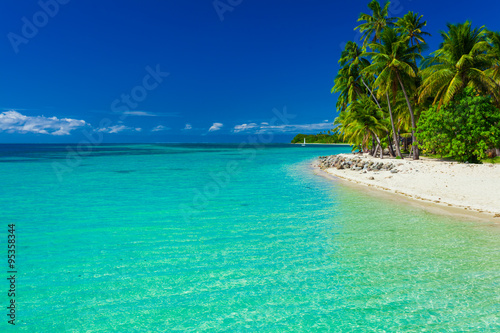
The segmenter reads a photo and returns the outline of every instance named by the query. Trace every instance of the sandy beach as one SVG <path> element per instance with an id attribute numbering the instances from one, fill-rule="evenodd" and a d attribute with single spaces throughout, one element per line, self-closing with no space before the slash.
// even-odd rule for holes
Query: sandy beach
<path id="1" fill-rule="evenodd" d="M 368 155 L 343 154 L 339 155 L 346 167 L 339 167 L 338 161 L 334 167 L 331 161 L 326 163 L 320 160 L 319 166 L 332 175 L 359 184 L 394 193 L 414 199 L 427 202 L 431 202 L 442 206 L 455 207 L 490 215 L 500 218 L 500 165 L 486 164 L 477 165 L 422 158 L 416 161 L 408 159 L 403 160 L 374 158 Z M 379 170 L 376 165 L 382 163 L 386 165 Z M 351 160 L 354 163 L 348 164 Z"/>

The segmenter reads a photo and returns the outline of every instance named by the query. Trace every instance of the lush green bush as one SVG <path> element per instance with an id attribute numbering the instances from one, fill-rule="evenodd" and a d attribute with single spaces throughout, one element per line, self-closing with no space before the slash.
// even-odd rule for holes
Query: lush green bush
<path id="1" fill-rule="evenodd" d="M 472 88 L 467 88 L 462 94 L 439 109 L 435 106 L 423 112 L 419 119 L 417 136 L 420 145 L 424 152 L 450 157 L 458 161 L 476 163 L 487 157 L 485 150 L 500 146 L 500 110 L 493 105 L 490 97 L 480 96 Z"/>

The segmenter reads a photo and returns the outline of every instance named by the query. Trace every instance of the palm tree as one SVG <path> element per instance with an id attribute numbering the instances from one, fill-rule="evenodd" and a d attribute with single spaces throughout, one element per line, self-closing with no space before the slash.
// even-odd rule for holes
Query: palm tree
<path id="1" fill-rule="evenodd" d="M 491 68 L 486 71 L 488 75 L 497 87 L 497 90 L 500 91 L 500 32 L 489 32 L 488 35 L 490 44 L 492 48 L 490 53 L 492 57 L 493 64 Z M 496 147 L 496 155 L 500 157 L 500 147 Z M 500 101 L 497 99 L 497 107 L 500 108 Z"/>
<path id="2" fill-rule="evenodd" d="M 439 49 L 423 62 L 424 71 L 422 71 L 423 81 L 419 97 L 419 103 L 433 96 L 434 104 L 439 102 L 439 106 L 448 102 L 467 87 L 475 88 L 483 93 L 490 94 L 499 102 L 500 96 L 498 89 L 486 71 L 493 66 L 492 48 L 487 39 L 487 32 L 484 27 L 473 29 L 469 20 L 463 24 L 448 24 L 448 32 L 441 32 L 443 41 Z"/>
<path id="3" fill-rule="evenodd" d="M 399 33 L 409 38 L 410 44 L 412 46 L 417 45 L 420 53 L 422 52 L 422 47 L 426 44 L 424 36 L 432 36 L 428 33 L 421 30 L 427 25 L 426 21 L 422 22 L 423 15 L 419 16 L 416 14 L 410 11 L 404 17 L 399 19 L 395 24 Z"/>
<path id="4" fill-rule="evenodd" d="M 491 46 L 491 50 L 490 54 L 491 54 L 493 63 L 491 68 L 486 71 L 487 75 L 494 81 L 500 91 L 500 32 L 488 32 L 488 38 Z"/>
<path id="5" fill-rule="evenodd" d="M 362 90 L 363 89 L 359 81 L 359 71 L 355 68 L 343 67 L 338 73 L 334 81 L 335 84 L 331 91 L 333 93 L 340 93 L 337 102 L 337 109 L 342 111 L 346 109 L 349 103 L 357 97 L 363 93 Z"/>
<path id="6" fill-rule="evenodd" d="M 412 128 L 412 138 L 414 146 L 414 159 L 419 159 L 419 153 L 415 135 L 416 123 L 415 117 L 410 99 L 408 95 L 407 88 L 415 88 L 415 80 L 417 76 L 417 68 L 414 60 L 421 57 L 417 52 L 418 49 L 416 45 L 410 47 L 408 38 L 400 37 L 394 28 L 387 28 L 381 33 L 381 43 L 372 43 L 368 46 L 375 52 L 365 52 L 364 55 L 371 57 L 373 61 L 371 65 L 365 68 L 363 72 L 371 73 L 377 76 L 373 86 L 378 88 L 379 95 L 383 94 L 387 99 L 390 113 L 393 136 L 397 146 L 396 149 L 399 151 L 399 144 L 396 135 L 390 102 L 389 94 L 390 92 L 395 98 L 399 85 L 404 95 L 410 115 Z M 397 156 L 401 156 L 400 151 Z"/>
<path id="7" fill-rule="evenodd" d="M 341 54 L 341 59 L 340 57 L 339 63 L 342 67 L 346 66 L 346 65 L 350 67 L 357 66 L 364 68 L 370 64 L 368 60 L 362 57 L 363 52 L 356 42 L 349 41 L 346 45 L 344 49 Z"/>
<path id="8" fill-rule="evenodd" d="M 340 66 L 342 66 L 335 79 L 335 84 L 331 91 L 333 93 L 340 93 L 337 103 L 337 110 L 345 110 L 350 103 L 360 95 L 365 93 L 363 86 L 368 89 L 368 87 L 360 73 L 362 69 L 366 67 L 370 64 L 367 59 L 361 57 L 362 51 L 360 47 L 355 42 L 349 41 L 342 52 L 339 62 Z"/>
<path id="9" fill-rule="evenodd" d="M 342 67 L 335 80 L 335 85 L 332 89 L 332 93 L 337 92 L 341 92 L 341 103 L 346 102 L 345 106 L 354 99 L 354 91 L 359 94 L 363 92 L 361 86 L 361 82 L 368 91 L 369 88 L 360 73 L 362 69 L 366 68 L 370 63 L 366 58 L 360 57 L 363 52 L 356 42 L 349 41 L 342 52 L 339 63 Z"/>
<path id="10" fill-rule="evenodd" d="M 366 92 L 360 87 L 360 81 L 366 89 L 367 93 L 372 97 L 378 108 L 382 110 L 381 106 L 373 91 L 370 87 L 370 81 L 364 78 L 361 72 L 363 69 L 370 65 L 370 61 L 362 56 L 363 52 L 356 42 L 349 41 L 346 45 L 341 55 L 339 62 L 342 67 L 335 81 L 335 85 L 332 89 L 332 93 L 337 92 L 341 92 L 337 102 L 337 109 L 344 110 L 348 104 L 361 94 Z M 395 156 L 391 145 L 389 145 L 389 151 L 391 156 Z M 390 135 L 388 131 L 387 136 L 390 143 Z"/>
<path id="11" fill-rule="evenodd" d="M 362 144 L 365 148 L 370 137 L 378 144 L 375 148 L 374 155 L 376 155 L 380 147 L 380 158 L 383 158 L 383 150 L 380 135 L 387 131 L 387 127 L 383 119 L 381 110 L 376 105 L 368 95 L 362 95 L 351 103 L 348 107 L 346 111 L 341 113 L 335 122 L 336 125 L 340 125 L 340 131 L 344 138 L 351 144 Z"/>
<path id="12" fill-rule="evenodd" d="M 372 15 L 363 13 L 361 13 L 358 19 L 358 22 L 365 22 L 356 27 L 355 30 L 358 29 L 362 34 L 363 43 L 363 47 L 366 47 L 373 34 L 372 42 L 380 40 L 380 36 L 383 30 L 387 27 L 392 26 L 396 18 L 388 18 L 388 12 L 390 4 L 388 0 L 382 8 L 378 0 L 373 0 L 367 5 L 372 11 Z"/>
<path id="13" fill-rule="evenodd" d="M 375 103 L 380 106 L 378 101 L 373 94 L 373 92 L 363 77 L 361 73 L 362 70 L 370 65 L 370 61 L 362 56 L 363 54 L 361 47 L 360 48 L 356 42 L 349 41 L 341 55 L 341 59 L 339 60 L 339 64 L 344 67 L 349 67 L 350 70 L 358 74 L 358 81 L 360 81 L 374 99 Z"/>

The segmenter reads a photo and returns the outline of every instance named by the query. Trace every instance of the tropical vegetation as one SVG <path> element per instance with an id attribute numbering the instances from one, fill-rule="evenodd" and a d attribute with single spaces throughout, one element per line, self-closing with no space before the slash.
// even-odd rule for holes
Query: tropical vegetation
<path id="1" fill-rule="evenodd" d="M 394 157 L 419 159 L 420 154 L 437 154 L 453 158 L 460 161 L 479 162 L 491 156 L 500 146 L 500 33 L 487 30 L 484 26 L 476 27 L 470 22 L 447 25 L 447 31 L 439 32 L 442 41 L 438 49 L 425 55 L 428 51 L 427 38 L 432 35 L 426 30 L 427 23 L 419 13 L 409 12 L 401 17 L 390 17 L 390 1 L 381 6 L 378 0 L 372 0 L 368 6 L 371 12 L 359 14 L 360 25 L 355 28 L 362 33 L 361 41 L 349 41 L 342 52 L 339 61 L 340 69 L 335 78 L 332 93 L 337 93 L 337 110 L 339 114 L 334 123 L 342 140 L 365 152 L 382 157 L 386 154 Z"/>
<path id="2" fill-rule="evenodd" d="M 500 147 L 500 113 L 493 103 L 490 97 L 479 95 L 471 88 L 466 88 L 457 98 L 446 104 L 439 110 L 434 106 L 424 111 L 420 117 L 418 138 L 422 145 L 423 149 L 433 154 L 437 154 L 443 157 L 449 157 L 462 162 L 477 162 L 489 157 L 487 153 L 489 147 Z"/>

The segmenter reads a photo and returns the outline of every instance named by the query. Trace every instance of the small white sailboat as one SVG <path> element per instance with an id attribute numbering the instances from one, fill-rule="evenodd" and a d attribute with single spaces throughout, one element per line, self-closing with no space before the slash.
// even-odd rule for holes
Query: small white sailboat
<path id="1" fill-rule="evenodd" d="M 306 146 L 306 140 L 304 137 L 304 143 L 302 145 L 303 147 Z"/>

